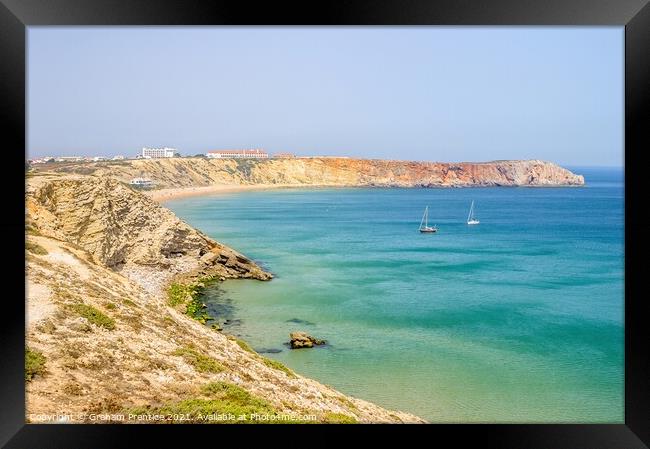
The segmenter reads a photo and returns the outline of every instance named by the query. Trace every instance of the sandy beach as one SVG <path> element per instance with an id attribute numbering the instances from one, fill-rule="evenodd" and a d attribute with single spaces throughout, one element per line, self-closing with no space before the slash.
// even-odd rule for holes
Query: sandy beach
<path id="1" fill-rule="evenodd" d="M 286 184 L 266 184 L 244 185 L 229 185 L 214 185 L 198 187 L 192 187 L 170 188 L 143 192 L 155 201 L 162 202 L 173 199 L 186 197 L 197 196 L 220 193 L 230 193 L 253 190 L 261 190 L 285 188 L 306 188 L 339 187 L 341 186 L 327 185 Z"/>

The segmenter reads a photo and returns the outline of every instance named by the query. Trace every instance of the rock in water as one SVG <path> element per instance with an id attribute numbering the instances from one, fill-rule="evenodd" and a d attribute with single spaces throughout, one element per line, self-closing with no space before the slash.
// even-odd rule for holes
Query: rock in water
<path id="1" fill-rule="evenodd" d="M 293 319 L 286 320 L 286 322 L 291 323 L 298 324 L 302 324 L 311 326 L 315 325 L 315 323 L 305 320 L 297 318 L 291 318 Z"/>
<path id="2" fill-rule="evenodd" d="M 290 335 L 290 345 L 291 349 L 310 348 L 316 345 L 321 345 L 326 344 L 326 341 L 315 338 L 305 332 L 291 332 Z"/>
<path id="3" fill-rule="evenodd" d="M 270 348 L 264 348 L 260 349 L 257 349 L 256 352 L 260 354 L 269 353 L 273 353 L 273 354 L 282 352 L 282 349 Z"/>

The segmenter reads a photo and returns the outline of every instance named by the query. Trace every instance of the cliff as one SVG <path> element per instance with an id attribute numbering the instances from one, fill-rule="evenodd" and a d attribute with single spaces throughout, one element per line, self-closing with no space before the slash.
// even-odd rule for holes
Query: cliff
<path id="1" fill-rule="evenodd" d="M 38 176 L 30 179 L 27 191 L 28 221 L 38 223 L 39 231 L 84 248 L 92 257 L 94 262 L 131 277 L 138 277 L 152 292 L 175 274 L 192 272 L 229 278 L 238 277 L 266 280 L 273 277 L 241 254 L 215 241 L 181 221 L 170 211 L 115 179 L 78 176 L 60 178 L 49 176 Z"/>
<path id="2" fill-rule="evenodd" d="M 109 176 L 127 182 L 138 176 L 145 176 L 155 181 L 158 188 L 197 187 L 215 185 L 272 185 L 276 184 L 293 185 L 422 187 L 520 186 L 551 186 L 584 185 L 584 178 L 553 163 L 537 160 L 472 163 L 468 162 L 454 163 L 419 162 L 341 158 L 312 158 L 248 160 L 189 158 L 173 158 L 169 159 L 149 159 L 56 165 L 47 168 L 60 172 Z"/>
<path id="3" fill-rule="evenodd" d="M 368 402 L 348 396 L 294 372 L 250 349 L 246 344 L 194 320 L 172 304 L 164 289 L 171 281 L 201 279 L 207 276 L 269 279 L 271 275 L 244 256 L 197 231 L 142 194 L 111 178 L 46 175 L 29 176 L 26 195 L 27 215 L 27 330 L 27 421 L 38 422 L 45 416 L 54 416 L 53 421 L 92 422 L 91 414 L 125 415 L 238 413 L 293 417 L 321 422 L 422 422 L 416 417 L 406 413 L 389 411 Z"/>

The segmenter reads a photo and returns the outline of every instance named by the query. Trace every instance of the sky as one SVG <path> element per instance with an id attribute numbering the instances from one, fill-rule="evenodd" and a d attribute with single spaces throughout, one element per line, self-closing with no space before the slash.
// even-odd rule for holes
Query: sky
<path id="1" fill-rule="evenodd" d="M 432 27 L 28 27 L 27 139 L 28 158 L 50 155 L 137 155 L 142 147 L 175 147 L 185 156 L 217 149 L 263 148 L 269 152 L 292 152 L 298 154 L 448 162 L 511 159 L 541 159 L 571 166 L 623 166 L 624 124 L 624 27 Z"/>

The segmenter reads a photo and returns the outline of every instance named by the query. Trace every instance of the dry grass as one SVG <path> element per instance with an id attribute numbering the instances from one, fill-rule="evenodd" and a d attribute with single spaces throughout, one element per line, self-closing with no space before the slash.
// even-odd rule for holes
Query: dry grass
<path id="1" fill-rule="evenodd" d="M 184 346 L 174 351 L 171 355 L 177 356 L 181 356 L 186 362 L 194 367 L 196 371 L 203 373 L 218 373 L 224 371 L 226 368 L 215 359 L 211 357 L 201 353 L 194 348 L 188 346 Z"/>
<path id="2" fill-rule="evenodd" d="M 141 332 L 144 326 L 143 321 L 142 314 L 137 313 L 129 314 L 124 313 L 119 315 L 120 320 L 126 323 L 137 333 Z"/>
<path id="3" fill-rule="evenodd" d="M 274 360 L 264 357 L 260 356 L 264 364 L 269 367 L 278 370 L 283 371 L 285 374 L 291 378 L 295 378 L 297 377 L 295 373 L 284 365 L 278 361 Z"/>
<path id="4" fill-rule="evenodd" d="M 70 382 L 63 386 L 62 390 L 66 395 L 75 396 L 81 396 L 83 393 L 83 389 L 78 383 Z"/>
<path id="5" fill-rule="evenodd" d="M 111 318 L 100 311 L 94 307 L 83 303 L 68 305 L 68 307 L 80 316 L 86 319 L 90 323 L 108 330 L 115 330 L 115 321 Z"/>
<path id="6" fill-rule="evenodd" d="M 357 419 L 351 416 L 339 413 L 327 412 L 322 416 L 321 420 L 323 423 L 334 424 L 354 424 L 358 423 Z"/>

